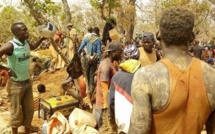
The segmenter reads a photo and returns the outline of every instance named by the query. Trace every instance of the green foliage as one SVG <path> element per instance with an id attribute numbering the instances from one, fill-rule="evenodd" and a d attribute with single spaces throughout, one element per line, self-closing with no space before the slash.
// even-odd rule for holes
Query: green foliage
<path id="1" fill-rule="evenodd" d="M 99 9 L 103 3 L 103 1 L 106 1 L 104 0 L 90 0 L 90 2 L 91 6 L 95 8 L 95 9 Z"/>
<path id="2" fill-rule="evenodd" d="M 166 10 L 165 9 L 177 6 L 182 6 L 186 7 L 191 10 L 195 13 L 195 29 L 197 29 L 201 31 L 205 31 L 203 30 L 206 29 L 206 27 L 210 27 L 210 23 L 209 14 L 211 6 L 211 4 L 206 0 L 196 1 L 198 0 L 192 1 L 194 0 L 165 0 L 161 2 L 161 4 L 162 10 Z"/>
<path id="3" fill-rule="evenodd" d="M 56 4 L 53 2 L 51 1 L 53 0 L 44 0 L 46 1 L 41 2 L 43 1 L 38 1 L 34 2 L 34 6 L 35 10 L 40 12 L 44 14 L 46 14 L 50 16 L 51 15 L 55 15 L 62 9 L 60 4 Z"/>
<path id="4" fill-rule="evenodd" d="M 114 22 L 115 23 L 116 23 L 116 19 L 114 17 L 110 17 L 106 19 L 106 22 L 110 24 Z"/>
<path id="5" fill-rule="evenodd" d="M 114 9 L 118 7 L 120 7 L 120 0 L 90 0 L 90 3 L 92 7 L 102 12 L 105 12 L 103 13 L 107 15 L 104 16 L 110 16 L 110 12 L 111 14 L 113 10 Z"/>
<path id="6" fill-rule="evenodd" d="M 10 6 L 7 6 L 3 8 L 0 14 L 0 25 L 1 23 L 0 27 L 1 31 L 0 38 L 0 42 L 4 42 L 13 37 L 12 36 L 10 29 L 11 24 L 12 24 L 17 21 L 24 21 L 20 19 L 23 17 L 21 17 L 22 15 L 21 13 L 17 11 L 14 7 Z M 21 18 L 16 19 L 17 17 L 18 16 Z"/>

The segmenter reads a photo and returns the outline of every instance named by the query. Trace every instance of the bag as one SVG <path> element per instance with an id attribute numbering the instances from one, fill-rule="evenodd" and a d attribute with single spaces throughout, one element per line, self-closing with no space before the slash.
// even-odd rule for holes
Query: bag
<path id="1" fill-rule="evenodd" d="M 63 115 L 61 112 L 55 112 L 52 116 L 48 121 L 47 130 L 47 134 L 71 134 L 68 121 Z"/>
<path id="2" fill-rule="evenodd" d="M 83 75 L 82 75 L 76 80 L 78 81 L 78 85 L 79 85 L 82 98 L 86 97 L 86 85 L 85 80 Z"/>
<path id="3" fill-rule="evenodd" d="M 94 42 L 98 40 L 99 38 L 95 36 L 94 36 L 90 38 L 90 43 L 91 47 L 90 45 L 91 49 L 90 47 L 91 53 L 89 54 L 87 54 L 87 60 L 89 65 L 96 64 L 98 63 L 99 57 L 97 53 L 94 53 L 93 55 L 93 50 Z"/>
<path id="4" fill-rule="evenodd" d="M 119 35 L 116 29 L 117 28 L 114 28 L 110 30 L 109 33 L 109 37 L 110 37 L 112 41 L 119 41 L 120 39 Z"/>
<path id="5" fill-rule="evenodd" d="M 72 130 L 74 130 L 81 127 L 81 126 L 85 125 L 90 126 L 94 128 L 96 125 L 97 124 L 95 118 L 93 114 L 85 111 L 81 109 L 77 108 L 76 107 L 70 115 L 69 118 L 69 123 Z"/>
<path id="6" fill-rule="evenodd" d="M 67 72 L 72 79 L 77 79 L 84 73 L 82 71 L 81 60 L 77 53 L 75 53 L 74 56 L 69 65 L 66 69 Z"/>

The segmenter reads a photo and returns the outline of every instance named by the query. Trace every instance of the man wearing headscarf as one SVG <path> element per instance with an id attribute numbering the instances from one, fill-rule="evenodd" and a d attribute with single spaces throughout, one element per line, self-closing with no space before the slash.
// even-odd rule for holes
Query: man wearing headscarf
<path id="1" fill-rule="evenodd" d="M 119 133 L 127 133 L 130 125 L 130 118 L 132 110 L 132 106 L 131 89 L 131 85 L 134 74 L 141 64 L 138 60 L 139 54 L 137 47 L 134 45 L 127 45 L 124 49 L 124 56 L 126 60 L 119 65 L 120 69 L 112 78 L 111 83 L 109 89 L 108 101 L 109 109 L 110 120 L 111 120 L 113 126 L 114 126 L 116 121 L 117 128 Z M 122 106 L 125 110 L 122 111 Z"/>

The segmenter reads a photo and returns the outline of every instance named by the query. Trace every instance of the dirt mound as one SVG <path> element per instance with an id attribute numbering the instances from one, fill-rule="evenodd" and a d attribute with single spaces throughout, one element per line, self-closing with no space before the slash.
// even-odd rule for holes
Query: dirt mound
<path id="1" fill-rule="evenodd" d="M 67 78 L 66 67 L 55 71 L 54 73 L 46 72 L 43 73 L 36 77 L 33 83 L 33 87 L 34 91 L 37 91 L 37 85 L 40 84 L 44 84 L 46 87 L 46 89 L 52 91 L 55 95 L 59 95 L 61 87 L 61 85 L 62 81 L 66 79 Z"/>

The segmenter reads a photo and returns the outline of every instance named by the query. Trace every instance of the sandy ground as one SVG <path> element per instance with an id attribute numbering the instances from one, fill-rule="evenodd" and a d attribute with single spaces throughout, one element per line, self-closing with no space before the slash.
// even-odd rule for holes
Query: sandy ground
<path id="1" fill-rule="evenodd" d="M 55 95 L 59 95 L 59 92 L 61 87 L 61 83 L 67 76 L 65 69 L 65 68 L 58 70 L 54 73 L 45 72 L 40 76 L 33 82 L 33 89 L 35 92 L 36 94 L 37 89 L 37 85 L 42 83 L 43 84 L 45 85 L 47 90 L 49 90 L 55 94 Z M 8 128 L 8 121 L 10 113 L 9 112 L 9 104 L 8 102 L 6 89 L 1 89 L 0 92 L 0 123 L 1 121 L 0 128 L 0 133 L 3 134 L 10 134 L 10 128 Z M 38 113 L 39 112 L 35 111 L 34 118 L 32 123 L 33 129 L 35 134 L 39 134 L 43 123 L 43 120 L 39 118 L 38 117 Z"/>

